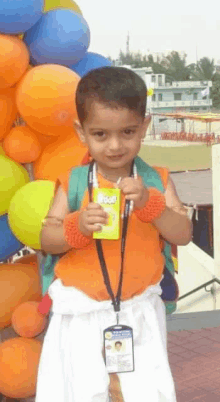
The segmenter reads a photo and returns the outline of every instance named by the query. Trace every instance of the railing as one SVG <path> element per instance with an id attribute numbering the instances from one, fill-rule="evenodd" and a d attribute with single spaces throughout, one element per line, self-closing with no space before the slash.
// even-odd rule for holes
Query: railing
<path id="1" fill-rule="evenodd" d="M 159 101 L 152 101 L 150 105 L 151 110 L 152 109 L 168 107 L 170 108 L 177 107 L 193 107 L 212 106 L 212 99 L 207 99 L 203 100 L 201 99 L 199 100 L 181 100 L 177 101 L 173 100 Z"/>
<path id="2" fill-rule="evenodd" d="M 210 285 L 215 282 L 217 282 L 220 286 L 220 281 L 216 278 L 213 279 L 203 284 L 189 292 L 180 297 L 179 297 L 178 301 L 202 289 L 203 288 L 205 288 L 206 292 L 211 292 L 212 294 L 212 289 L 207 291 L 206 286 Z"/>
<path id="3" fill-rule="evenodd" d="M 215 133 L 207 133 L 203 134 L 191 133 L 192 132 L 187 133 L 184 131 L 179 132 L 171 131 L 167 132 L 163 131 L 165 132 L 161 132 L 160 137 L 161 140 L 183 141 L 192 142 L 197 142 L 206 143 L 208 147 L 208 145 L 212 145 L 220 143 L 220 135 L 216 135 Z"/>

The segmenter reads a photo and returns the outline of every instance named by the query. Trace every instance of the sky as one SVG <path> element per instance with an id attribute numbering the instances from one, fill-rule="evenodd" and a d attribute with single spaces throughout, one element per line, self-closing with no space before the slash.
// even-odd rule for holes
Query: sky
<path id="1" fill-rule="evenodd" d="M 177 0 L 153 0 L 149 1 L 145 0 L 76 0 L 90 28 L 91 36 L 91 42 L 88 50 L 101 54 L 106 57 L 110 56 L 114 59 L 118 58 L 120 48 L 124 53 L 126 50 L 126 42 L 128 31 L 130 35 L 130 52 L 136 52 L 140 51 L 143 54 L 158 52 L 166 52 L 167 50 L 184 51 L 187 55 L 187 64 L 195 62 L 203 57 L 214 58 L 215 62 L 220 61 L 220 2 L 217 0 L 202 1 L 194 0 L 184 0 L 181 2 Z"/>

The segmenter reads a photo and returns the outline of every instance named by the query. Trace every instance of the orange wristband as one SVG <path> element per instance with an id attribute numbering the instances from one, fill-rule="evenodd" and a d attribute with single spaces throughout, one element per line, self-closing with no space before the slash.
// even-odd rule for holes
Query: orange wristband
<path id="1" fill-rule="evenodd" d="M 79 229 L 78 221 L 79 219 L 79 211 L 68 214 L 68 215 L 65 216 L 63 224 L 64 230 L 64 236 L 67 243 L 72 247 L 78 249 L 86 247 L 91 241 L 91 238 L 89 237 L 84 236 Z"/>
<path id="2" fill-rule="evenodd" d="M 160 217 L 164 211 L 166 207 L 166 202 L 164 194 L 155 188 L 154 187 L 150 187 L 149 189 L 148 187 L 149 196 L 148 200 L 144 208 L 135 210 L 135 213 L 139 219 L 147 223 L 148 222 L 149 223 L 156 219 Z"/>

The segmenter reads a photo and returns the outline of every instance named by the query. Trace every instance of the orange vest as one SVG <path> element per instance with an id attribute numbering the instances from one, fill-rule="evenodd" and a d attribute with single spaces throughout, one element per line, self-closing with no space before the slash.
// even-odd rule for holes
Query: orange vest
<path id="1" fill-rule="evenodd" d="M 134 296 L 141 294 L 148 286 L 156 284 L 160 281 L 164 266 L 164 257 L 161 251 L 161 244 L 158 229 L 152 224 L 143 222 L 139 220 L 134 211 L 129 219 L 124 265 L 124 272 L 122 292 L 122 300 L 127 300 Z M 94 239 L 90 245 L 80 249 L 72 249 L 62 256 L 55 267 L 55 274 L 57 278 L 60 278 L 65 286 L 73 286 L 82 291 L 92 298 L 99 301 L 108 300 L 109 296 L 104 283 Z M 102 240 L 103 250 L 112 287 L 114 294 L 117 292 L 119 276 L 121 265 L 121 239 L 117 240 Z M 156 167 L 156 169 L 160 175 L 165 188 L 167 187 L 168 173 L 168 169 Z M 65 192 L 68 193 L 68 184 L 69 172 L 59 178 L 59 180 Z M 99 186 L 105 188 L 110 188 L 114 185 L 105 179 L 99 174 L 98 176 Z M 82 209 L 88 205 L 88 191 L 86 191 L 82 204 Z M 124 204 L 124 198 L 122 195 L 122 212 Z"/>

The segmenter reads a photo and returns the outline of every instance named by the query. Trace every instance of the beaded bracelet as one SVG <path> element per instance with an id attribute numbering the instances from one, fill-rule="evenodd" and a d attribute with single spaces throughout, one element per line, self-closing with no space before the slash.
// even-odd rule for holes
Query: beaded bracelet
<path id="1" fill-rule="evenodd" d="M 147 189 L 149 193 L 149 197 L 147 202 L 144 208 L 135 210 L 135 213 L 139 219 L 145 222 L 149 222 L 149 223 L 160 217 L 164 211 L 166 207 L 166 202 L 164 194 L 157 189 L 153 187 L 151 187 Z"/>

